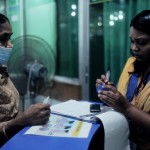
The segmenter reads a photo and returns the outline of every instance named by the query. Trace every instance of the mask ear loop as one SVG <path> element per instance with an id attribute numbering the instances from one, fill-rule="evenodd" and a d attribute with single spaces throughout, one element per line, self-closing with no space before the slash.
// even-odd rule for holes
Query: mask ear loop
<path id="1" fill-rule="evenodd" d="M 7 48 L 13 48 L 13 43 L 12 45 L 10 38 L 7 43 L 6 49 Z"/>

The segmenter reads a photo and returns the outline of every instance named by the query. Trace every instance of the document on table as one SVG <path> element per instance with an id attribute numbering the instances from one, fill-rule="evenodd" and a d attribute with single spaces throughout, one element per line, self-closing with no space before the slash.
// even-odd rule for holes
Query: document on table
<path id="1" fill-rule="evenodd" d="M 101 114 L 109 110 L 112 110 L 112 108 L 109 108 L 111 107 L 101 105 L 101 112 L 94 113 L 90 112 L 90 105 L 91 103 L 87 101 L 79 101 L 73 100 L 69 100 L 65 102 L 64 102 L 54 105 L 51 106 L 51 111 L 53 114 L 57 114 L 65 116 L 70 117 L 81 120 L 86 121 L 93 123 L 98 123 L 96 122 L 100 120 L 96 117 L 96 115 Z"/>
<path id="2" fill-rule="evenodd" d="M 87 101 L 82 101 L 71 100 L 64 102 L 54 105 L 51 106 L 51 114 L 50 121 L 44 126 L 31 127 L 26 133 L 27 134 L 34 134 L 39 135 L 54 136 L 73 137 L 77 137 L 86 138 L 88 135 L 91 128 L 93 122 L 93 118 L 97 118 L 103 124 L 104 128 L 105 137 L 104 138 L 105 143 L 104 146 L 104 150 L 130 150 L 128 138 L 129 134 L 128 123 L 124 115 L 111 109 L 110 107 L 104 106 L 101 107 L 101 111 L 99 114 L 91 113 L 90 112 L 90 103 Z M 90 116 L 88 117 L 82 117 L 80 116 Z M 91 121 L 92 123 L 88 123 Z"/>
<path id="3" fill-rule="evenodd" d="M 130 150 L 129 141 L 128 139 L 129 135 L 129 131 L 128 122 L 123 114 L 122 115 L 121 113 L 111 110 L 104 113 L 100 114 L 95 117 L 98 117 L 100 119 L 104 127 L 104 131 L 105 137 L 104 142 L 105 140 L 104 146 L 104 150 Z"/>
<path id="4" fill-rule="evenodd" d="M 69 101 L 64 102 L 51 106 L 51 111 L 53 114 L 57 114 L 66 116 L 81 120 L 85 121 L 94 122 L 96 121 L 92 120 L 91 121 L 91 117 L 101 113 L 102 112 L 95 113 L 91 113 L 90 110 L 90 103 L 87 101 L 81 101 L 71 100 L 67 100 Z"/>
<path id="5" fill-rule="evenodd" d="M 71 100 L 55 105 L 52 106 L 51 109 L 52 112 L 58 112 L 61 114 L 67 114 L 68 116 L 72 116 L 76 117 L 80 119 L 91 120 L 89 121 L 93 120 L 92 118 L 97 121 L 97 118 L 100 122 L 100 120 L 104 127 L 105 139 L 105 150 L 130 150 L 128 136 L 129 136 L 129 132 L 128 123 L 124 115 L 120 113 L 115 111 L 109 107 L 105 106 L 102 106 L 101 108 L 101 112 L 98 114 L 93 114 L 93 115 L 89 117 L 83 118 L 80 116 L 85 116 L 89 114 L 91 114 L 92 115 L 92 113 L 90 113 L 90 103 L 87 101 L 82 101 Z"/>
<path id="6" fill-rule="evenodd" d="M 90 103 L 86 101 L 79 101 L 73 100 L 70 100 L 54 105 L 51 106 L 51 112 L 54 113 L 52 112 L 56 113 L 54 112 L 59 113 L 65 115 L 71 116 L 74 117 L 79 117 L 79 119 L 81 115 L 89 114 L 90 112 L 90 108 L 89 110 L 90 104 Z"/>
<path id="7" fill-rule="evenodd" d="M 51 114 L 48 123 L 42 126 L 33 126 L 24 134 L 29 134 L 45 136 L 51 136 L 64 137 L 81 138 L 87 138 L 89 134 L 92 124 L 87 122 L 80 121 L 75 119 L 65 117 L 57 115 Z"/>

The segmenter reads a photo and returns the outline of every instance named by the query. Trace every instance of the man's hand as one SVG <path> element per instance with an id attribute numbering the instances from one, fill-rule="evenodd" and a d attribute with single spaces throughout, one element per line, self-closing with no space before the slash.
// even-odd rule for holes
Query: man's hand
<path id="1" fill-rule="evenodd" d="M 30 107 L 23 112 L 18 114 L 15 119 L 15 120 L 19 122 L 17 123 L 23 125 L 27 126 L 30 125 L 28 126 L 33 125 L 42 125 L 46 123 L 49 119 L 50 115 L 50 105 L 48 104 L 39 103 L 37 104 L 31 105 Z"/>

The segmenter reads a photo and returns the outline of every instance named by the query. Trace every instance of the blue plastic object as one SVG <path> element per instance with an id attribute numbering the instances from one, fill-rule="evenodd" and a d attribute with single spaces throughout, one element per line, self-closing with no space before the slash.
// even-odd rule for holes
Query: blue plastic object
<path id="1" fill-rule="evenodd" d="M 98 91 L 102 90 L 109 91 L 109 89 L 108 88 L 104 88 L 104 84 L 100 85 L 96 88 L 97 94 L 98 92 Z"/>

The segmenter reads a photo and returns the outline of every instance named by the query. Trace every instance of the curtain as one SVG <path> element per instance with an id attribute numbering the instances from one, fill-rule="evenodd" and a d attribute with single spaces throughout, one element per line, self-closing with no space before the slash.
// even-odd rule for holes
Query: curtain
<path id="1" fill-rule="evenodd" d="M 111 70 L 111 80 L 115 83 L 117 83 L 120 74 L 128 57 L 130 56 L 130 49 L 129 30 L 130 22 L 131 20 L 136 14 L 145 9 L 150 9 L 150 0 L 147 0 L 143 2 L 143 0 L 123 0 L 121 1 L 116 0 L 109 2 L 105 2 L 103 5 L 103 14 L 104 34 L 104 63 L 105 69 L 106 71 L 108 66 L 110 66 Z"/>

